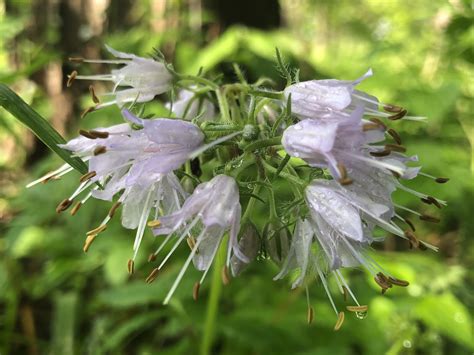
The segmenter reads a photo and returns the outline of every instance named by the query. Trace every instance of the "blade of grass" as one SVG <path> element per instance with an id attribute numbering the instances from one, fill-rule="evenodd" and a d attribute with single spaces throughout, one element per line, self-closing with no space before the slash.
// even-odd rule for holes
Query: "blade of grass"
<path id="1" fill-rule="evenodd" d="M 82 174 L 88 173 L 87 165 L 80 158 L 71 157 L 70 153 L 60 148 L 57 144 L 62 144 L 66 142 L 62 136 L 40 115 L 34 110 L 14 92 L 9 87 L 4 84 L 0 83 L 0 106 L 4 107 L 9 112 L 17 119 L 27 127 L 50 149 L 72 167 Z"/>

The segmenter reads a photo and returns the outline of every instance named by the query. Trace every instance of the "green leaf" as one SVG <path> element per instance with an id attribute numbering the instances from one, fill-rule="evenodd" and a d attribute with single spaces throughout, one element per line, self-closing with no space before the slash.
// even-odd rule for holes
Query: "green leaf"
<path id="1" fill-rule="evenodd" d="M 88 169 L 86 164 L 81 159 L 71 157 L 70 153 L 60 148 L 57 144 L 63 144 L 66 142 L 62 136 L 42 117 L 5 84 L 0 83 L 0 106 L 2 106 L 16 118 L 31 130 L 43 143 L 60 157 L 68 164 L 82 174 L 87 173 Z"/>

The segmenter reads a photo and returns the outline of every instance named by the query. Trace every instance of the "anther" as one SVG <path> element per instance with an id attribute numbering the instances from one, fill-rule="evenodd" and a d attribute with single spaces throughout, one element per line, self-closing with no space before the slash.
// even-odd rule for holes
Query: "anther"
<path id="1" fill-rule="evenodd" d="M 421 201 L 426 204 L 431 205 L 433 203 L 432 200 L 428 198 L 423 197 L 419 199 L 421 200 Z"/>
<path id="2" fill-rule="evenodd" d="M 372 122 L 378 125 L 385 130 L 387 129 L 387 126 L 379 119 L 375 117 L 371 117 L 373 118 L 368 119 Z"/>
<path id="3" fill-rule="evenodd" d="M 150 284 L 157 278 L 159 271 L 159 269 L 158 268 L 154 268 L 145 280 L 146 283 Z"/>
<path id="4" fill-rule="evenodd" d="M 427 199 L 428 200 L 439 209 L 443 208 L 442 207 L 442 206 L 438 201 L 437 199 L 431 196 L 428 196 Z"/>
<path id="5" fill-rule="evenodd" d="M 402 118 L 407 114 L 407 110 L 404 109 L 398 113 L 395 114 L 391 116 L 386 117 L 391 120 L 398 120 Z"/>
<path id="6" fill-rule="evenodd" d="M 388 112 L 394 113 L 398 113 L 402 111 L 404 109 L 401 107 L 396 105 L 388 104 L 384 106 L 384 110 Z"/>
<path id="7" fill-rule="evenodd" d="M 134 273 L 134 260 L 130 259 L 129 259 L 127 263 L 127 268 L 128 272 L 130 275 Z"/>
<path id="8" fill-rule="evenodd" d="M 399 146 L 400 144 L 401 146 L 402 142 L 400 135 L 394 129 L 390 128 L 387 131 L 387 132 L 395 141 Z"/>
<path id="9" fill-rule="evenodd" d="M 80 202 L 77 202 L 73 208 L 72 208 L 70 212 L 71 216 L 74 216 L 78 211 L 81 207 L 82 206 L 82 202 L 78 201 Z"/>
<path id="10" fill-rule="evenodd" d="M 399 173 L 393 170 L 390 170 L 389 168 L 389 170 L 395 178 L 399 179 L 401 176 Z"/>
<path id="11" fill-rule="evenodd" d="M 436 217 L 424 214 L 422 214 L 419 218 L 420 220 L 433 223 L 439 223 L 440 221 L 440 219 Z"/>
<path id="12" fill-rule="evenodd" d="M 77 71 L 73 71 L 68 77 L 67 83 L 67 87 L 71 87 L 78 74 L 78 72 Z"/>
<path id="13" fill-rule="evenodd" d="M 310 324 L 312 323 L 314 316 L 314 312 L 313 307 L 309 306 L 307 310 L 307 323 Z"/>
<path id="14" fill-rule="evenodd" d="M 81 117 L 81 119 L 85 117 L 87 115 L 95 110 L 96 108 L 95 106 L 91 106 L 87 108 L 82 112 L 82 113 L 80 117 Z"/>
<path id="15" fill-rule="evenodd" d="M 435 182 L 442 184 L 443 184 L 449 181 L 451 179 L 443 177 L 439 177 L 435 179 Z"/>
<path id="16" fill-rule="evenodd" d="M 375 123 L 365 123 L 364 125 L 363 123 L 362 130 L 364 132 L 374 130 L 379 130 L 381 128 L 379 124 Z"/>
<path id="17" fill-rule="evenodd" d="M 56 213 L 58 213 L 58 214 L 66 210 L 73 204 L 73 200 L 65 199 L 64 200 L 60 202 L 56 208 Z"/>
<path id="18" fill-rule="evenodd" d="M 418 248 L 419 250 L 426 251 L 428 248 L 423 241 L 420 241 Z"/>
<path id="19" fill-rule="evenodd" d="M 150 221 L 147 223 L 148 227 L 155 228 L 160 226 L 161 224 L 162 223 L 158 220 L 152 220 L 154 221 Z"/>
<path id="20" fill-rule="evenodd" d="M 87 232 L 86 235 L 89 235 L 98 234 L 105 230 L 107 227 L 107 225 L 105 224 L 103 225 L 101 225 L 96 228 L 93 229 Z"/>
<path id="21" fill-rule="evenodd" d="M 345 179 L 341 179 L 340 178 L 339 183 L 344 186 L 351 185 L 353 182 L 353 180 L 349 178 L 343 178 Z"/>
<path id="22" fill-rule="evenodd" d="M 382 150 L 384 151 L 380 151 L 370 152 L 370 155 L 376 157 L 383 157 L 387 156 L 391 154 L 391 150 L 387 149 Z"/>
<path id="23" fill-rule="evenodd" d="M 404 233 L 405 237 L 407 238 L 410 244 L 410 249 L 419 247 L 420 243 L 416 236 L 412 231 L 408 230 L 407 229 Z"/>
<path id="24" fill-rule="evenodd" d="M 348 291 L 347 289 L 343 284 L 342 289 L 343 297 L 345 302 L 347 302 L 348 298 Z"/>
<path id="25" fill-rule="evenodd" d="M 91 95 L 92 99 L 95 104 L 99 104 L 100 102 L 100 101 L 96 94 L 95 95 L 95 91 L 93 85 L 90 85 L 89 87 L 89 91 Z"/>
<path id="26" fill-rule="evenodd" d="M 366 305 L 360 305 L 356 306 L 346 306 L 346 309 L 351 312 L 367 312 L 368 308 L 368 306 Z"/>
<path id="27" fill-rule="evenodd" d="M 91 139 L 96 139 L 97 137 L 93 135 L 88 131 L 84 130 L 80 129 L 82 130 L 79 130 L 79 134 L 84 137 Z"/>
<path id="28" fill-rule="evenodd" d="M 341 180 L 343 180 L 347 178 L 347 171 L 345 167 L 342 163 L 338 163 L 337 166 L 337 167 L 339 171 L 340 177 L 341 175 Z"/>
<path id="29" fill-rule="evenodd" d="M 121 202 L 119 201 L 118 201 L 114 203 L 108 213 L 108 215 L 111 219 L 113 217 L 117 209 L 121 206 Z"/>
<path id="30" fill-rule="evenodd" d="M 187 243 L 190 249 L 193 250 L 195 248 L 196 242 L 195 238 L 192 236 L 191 236 L 187 238 Z M 198 254 L 199 254 L 199 249 L 196 249 L 195 253 Z"/>
<path id="31" fill-rule="evenodd" d="M 222 267 L 221 274 L 221 278 L 224 285 L 228 285 L 230 282 L 229 271 L 228 273 L 228 268 L 226 265 Z"/>
<path id="32" fill-rule="evenodd" d="M 414 225 L 409 219 L 405 218 L 403 218 L 404 222 L 411 228 L 413 232 L 417 230 L 416 229 Z"/>
<path id="33" fill-rule="evenodd" d="M 97 236 L 98 235 L 94 234 L 92 235 L 88 235 L 86 238 L 83 248 L 84 253 L 87 253 L 91 245 Z"/>
<path id="34" fill-rule="evenodd" d="M 80 181 L 81 183 L 89 180 L 97 175 L 95 171 L 90 171 L 92 172 L 89 172 L 85 174 L 80 177 Z"/>
<path id="35" fill-rule="evenodd" d="M 195 284 L 193 286 L 193 293 L 192 291 L 193 300 L 196 301 L 198 300 L 200 287 L 200 282 L 195 282 Z"/>
<path id="36" fill-rule="evenodd" d="M 397 279 L 392 277 L 389 277 L 389 281 L 391 284 L 403 287 L 405 287 L 409 286 L 409 282 L 404 280 Z"/>
<path id="37" fill-rule="evenodd" d="M 78 57 L 69 57 L 68 60 L 72 62 L 77 62 L 82 63 L 84 60 L 84 58 Z"/>
<path id="38" fill-rule="evenodd" d="M 148 258 L 148 262 L 154 262 L 156 259 L 156 255 L 153 253 L 151 253 Z"/>
<path id="39" fill-rule="evenodd" d="M 339 312 L 337 321 L 334 328 L 335 331 L 338 331 L 341 327 L 344 321 L 345 315 L 343 311 Z"/>
<path id="40" fill-rule="evenodd" d="M 388 278 L 381 272 L 379 272 L 374 278 L 374 279 L 378 285 L 382 288 L 383 294 L 389 288 L 393 287 L 392 286 L 390 283 Z"/>
<path id="41" fill-rule="evenodd" d="M 406 152 L 406 148 L 403 146 L 396 144 L 386 144 L 385 146 L 385 150 L 388 150 L 397 152 L 404 153 Z"/>
<path id="42" fill-rule="evenodd" d="M 90 130 L 89 133 L 97 138 L 105 139 L 109 137 L 109 133 L 107 132 L 94 130 Z"/>
<path id="43" fill-rule="evenodd" d="M 95 156 L 106 153 L 107 150 L 105 146 L 98 146 L 94 149 L 93 154 Z"/>

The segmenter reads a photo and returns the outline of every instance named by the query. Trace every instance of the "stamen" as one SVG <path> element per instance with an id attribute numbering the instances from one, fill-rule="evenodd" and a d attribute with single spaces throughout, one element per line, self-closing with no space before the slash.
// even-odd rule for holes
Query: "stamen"
<path id="1" fill-rule="evenodd" d="M 79 130 L 79 133 L 80 135 L 90 139 L 96 139 L 97 137 L 93 135 L 88 131 L 84 130 L 80 129 L 82 130 Z"/>
<path id="2" fill-rule="evenodd" d="M 101 225 L 96 228 L 94 228 L 94 229 L 87 232 L 86 235 L 89 235 L 98 234 L 107 229 L 107 225 L 106 224 L 102 224 L 104 225 Z"/>
<path id="3" fill-rule="evenodd" d="M 84 58 L 78 57 L 69 57 L 68 60 L 72 62 L 76 62 L 81 63 L 84 61 Z"/>
<path id="4" fill-rule="evenodd" d="M 148 258 L 148 262 L 154 262 L 156 259 L 156 255 L 153 253 L 151 253 Z"/>
<path id="5" fill-rule="evenodd" d="M 78 211 L 82 205 L 82 202 L 78 201 L 80 202 L 77 202 L 73 208 L 72 208 L 70 212 L 71 216 L 74 216 Z"/>
<path id="6" fill-rule="evenodd" d="M 106 153 L 107 150 L 105 146 L 98 146 L 94 149 L 93 154 L 95 156 Z"/>
<path id="7" fill-rule="evenodd" d="M 428 249 L 428 247 L 425 242 L 421 241 L 420 242 L 418 248 L 420 250 L 424 251 Z"/>
<path id="8" fill-rule="evenodd" d="M 443 184 L 449 181 L 450 180 L 449 178 L 441 177 L 437 177 L 435 180 L 435 182 L 442 184 Z"/>
<path id="9" fill-rule="evenodd" d="M 390 128 L 387 131 L 387 132 L 395 141 L 399 146 L 400 144 L 401 146 L 402 142 L 400 135 L 394 129 Z"/>
<path id="10" fill-rule="evenodd" d="M 375 282 L 382 288 L 382 291 L 384 294 L 387 289 L 392 287 L 387 277 L 381 272 L 379 272 L 374 278 Z"/>
<path id="11" fill-rule="evenodd" d="M 391 154 L 391 150 L 385 149 L 381 151 L 370 152 L 369 154 L 372 156 L 377 157 L 383 157 L 387 156 Z"/>
<path id="12" fill-rule="evenodd" d="M 67 87 L 71 87 L 78 74 L 78 72 L 77 71 L 73 71 L 69 76 L 68 74 Z"/>
<path id="13" fill-rule="evenodd" d="M 387 126 L 379 119 L 375 117 L 372 117 L 368 119 L 370 120 L 370 121 L 378 125 L 379 127 L 384 129 L 385 131 L 387 128 Z"/>
<path id="14" fill-rule="evenodd" d="M 195 282 L 195 284 L 193 286 L 193 294 L 192 292 L 193 300 L 196 301 L 197 301 L 199 296 L 200 284 L 201 286 L 200 282 Z"/>
<path id="15" fill-rule="evenodd" d="M 428 196 L 426 199 L 428 200 L 439 209 L 443 208 L 442 207 L 442 206 L 438 201 L 437 199 L 431 196 Z"/>
<path id="16" fill-rule="evenodd" d="M 403 108 L 399 106 L 390 104 L 387 104 L 383 107 L 385 111 L 392 113 L 398 113 L 404 110 L 403 109 Z"/>
<path id="17" fill-rule="evenodd" d="M 386 150 L 394 151 L 397 152 L 404 153 L 406 152 L 406 148 L 403 146 L 396 144 L 386 144 L 385 147 Z"/>
<path id="18" fill-rule="evenodd" d="M 398 113 L 387 117 L 388 119 L 393 120 L 398 120 L 402 118 L 407 114 L 407 110 L 404 109 Z"/>
<path id="19" fill-rule="evenodd" d="M 151 284 L 157 277 L 159 272 L 159 270 L 158 268 L 154 268 L 145 280 L 145 281 L 147 284 Z"/>
<path id="20" fill-rule="evenodd" d="M 367 312 L 368 310 L 368 306 L 366 305 L 360 305 L 356 306 L 346 306 L 346 309 L 351 312 Z"/>
<path id="21" fill-rule="evenodd" d="M 64 200 L 60 202 L 58 206 L 56 208 L 56 213 L 58 213 L 58 214 L 66 210 L 73 204 L 73 200 L 68 199 L 64 199 Z"/>
<path id="22" fill-rule="evenodd" d="M 345 167 L 342 163 L 338 163 L 337 165 L 337 169 L 338 168 L 341 179 L 342 180 L 346 179 L 348 177 L 347 175 L 347 171 Z"/>
<path id="23" fill-rule="evenodd" d="M 428 215 L 424 214 L 422 214 L 419 218 L 420 220 L 433 223 L 439 223 L 440 221 L 440 219 L 433 216 Z"/>
<path id="24" fill-rule="evenodd" d="M 227 265 L 224 265 L 221 270 L 221 276 L 222 282 L 224 285 L 228 285 L 230 282 L 230 278 L 228 269 Z"/>
<path id="25" fill-rule="evenodd" d="M 343 311 L 339 312 L 337 321 L 334 328 L 335 331 L 338 331 L 341 327 L 344 321 L 345 315 Z"/>
<path id="26" fill-rule="evenodd" d="M 409 219 L 405 218 L 403 218 L 404 222 L 411 228 L 413 232 L 417 230 L 416 229 L 414 225 Z"/>
<path id="27" fill-rule="evenodd" d="M 94 111 L 99 107 L 97 106 L 91 106 L 87 108 L 81 113 L 81 119 L 83 118 L 90 113 Z"/>
<path id="28" fill-rule="evenodd" d="M 433 204 L 432 200 L 431 200 L 428 198 L 423 197 L 419 199 L 424 203 L 429 205 Z"/>
<path id="29" fill-rule="evenodd" d="M 404 233 L 405 237 L 406 237 L 410 244 L 410 249 L 414 248 L 418 248 L 420 243 L 416 236 L 412 231 L 408 230 L 407 229 Z"/>
<path id="30" fill-rule="evenodd" d="M 127 268 L 128 272 L 130 275 L 134 273 L 134 260 L 130 259 L 129 259 L 127 264 Z"/>
<path id="31" fill-rule="evenodd" d="M 155 228 L 160 226 L 161 224 L 162 223 L 158 220 L 152 220 L 154 221 L 149 221 L 147 224 L 148 227 Z"/>
<path id="32" fill-rule="evenodd" d="M 422 198 L 428 198 L 428 195 L 421 193 L 406 186 L 400 183 L 397 183 L 397 187 L 417 197 Z M 447 204 L 446 201 L 440 200 L 441 199 L 436 199 L 438 203 L 444 206 Z M 434 198 L 433 196 L 432 198 Z"/>
<path id="33" fill-rule="evenodd" d="M 108 215 L 111 219 L 113 217 L 117 209 L 121 206 L 121 202 L 120 201 L 116 201 L 118 202 L 115 202 L 111 208 L 108 213 Z"/>
<path id="34" fill-rule="evenodd" d="M 346 179 L 341 179 L 338 181 L 341 185 L 345 186 L 350 185 L 353 183 L 353 180 L 349 178 L 344 178 Z"/>
<path id="35" fill-rule="evenodd" d="M 314 311 L 312 306 L 310 304 L 309 290 L 307 286 L 305 287 L 307 306 L 307 323 L 310 324 L 312 323 L 314 315 Z"/>
<path id="36" fill-rule="evenodd" d="M 389 277 L 389 281 L 391 284 L 403 287 L 405 287 L 409 286 L 409 282 L 404 280 L 397 279 L 392 277 Z"/>
<path id="37" fill-rule="evenodd" d="M 379 124 L 375 123 L 366 123 L 362 125 L 362 131 L 364 132 L 374 130 L 379 130 L 381 128 Z"/>
<path id="38" fill-rule="evenodd" d="M 87 235 L 83 248 L 83 250 L 86 254 L 88 251 L 88 250 L 93 242 L 97 236 L 97 234 Z"/>
<path id="39" fill-rule="evenodd" d="M 192 236 L 191 236 L 187 238 L 187 243 L 189 247 L 191 250 L 195 247 L 196 241 L 194 237 Z M 199 254 L 199 250 L 196 250 L 196 254 Z"/>
<path id="40" fill-rule="evenodd" d="M 89 180 L 97 175 L 95 171 L 90 171 L 92 172 L 89 172 L 81 176 L 79 181 L 82 183 L 87 181 Z"/>
<path id="41" fill-rule="evenodd" d="M 109 133 L 107 132 L 94 130 L 90 130 L 89 133 L 97 138 L 105 139 L 109 137 Z"/>
<path id="42" fill-rule="evenodd" d="M 95 104 L 99 104 L 100 102 L 100 101 L 96 94 L 95 95 L 95 91 L 93 85 L 90 85 L 89 87 L 89 91 L 91 95 L 92 99 Z"/>
<path id="43" fill-rule="evenodd" d="M 348 296 L 348 291 L 346 287 L 344 286 L 342 286 L 343 294 L 344 301 L 347 302 Z"/>

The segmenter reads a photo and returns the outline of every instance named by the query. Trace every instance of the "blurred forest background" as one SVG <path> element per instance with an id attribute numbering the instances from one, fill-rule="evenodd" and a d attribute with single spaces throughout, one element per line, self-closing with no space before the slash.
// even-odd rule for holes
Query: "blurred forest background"
<path id="1" fill-rule="evenodd" d="M 473 352 L 472 322 L 474 269 L 473 99 L 474 93 L 473 11 L 469 0 L 355 0 L 351 1 L 313 0 L 145 0 L 38 0 L 32 1 L 0 0 L 0 82 L 7 83 L 69 139 L 79 129 L 119 123 L 119 109 L 113 107 L 79 118 L 82 111 L 91 104 L 86 83 L 79 82 L 66 89 L 66 75 L 78 67 L 66 59 L 71 56 L 105 58 L 104 42 L 121 51 L 147 55 L 156 46 L 180 72 L 195 73 L 203 66 L 205 71 L 232 76 L 232 61 L 240 64 L 250 81 L 264 75 L 283 85 L 273 62 L 277 46 L 292 65 L 301 68 L 301 79 L 325 78 L 356 79 L 371 66 L 376 75 L 363 83 L 362 89 L 378 96 L 382 101 L 405 105 L 411 114 L 429 116 L 429 123 L 394 122 L 411 154 L 418 154 L 427 173 L 452 178 L 450 182 L 440 186 L 427 179 L 419 178 L 411 186 L 450 202 L 442 211 L 400 194 L 395 198 L 411 208 L 442 216 L 440 224 L 417 223 L 417 235 L 440 247 L 439 253 L 408 250 L 408 245 L 388 237 L 375 257 L 389 271 L 412 284 L 407 288 L 392 290 L 383 296 L 368 275 L 357 269 L 348 275 L 360 300 L 370 306 L 367 318 L 348 317 L 339 333 L 332 330 L 335 318 L 319 284 L 311 288 L 316 320 L 308 327 L 304 292 L 290 291 L 288 282 L 271 281 L 278 268 L 266 259 L 256 262 L 224 289 L 219 305 L 212 353 L 221 354 L 464 354 Z M 185 256 L 185 248 L 171 260 L 174 264 L 150 286 L 143 281 L 149 271 L 144 260 L 139 261 L 134 276 L 128 277 L 126 267 L 135 234 L 122 228 L 118 219 L 109 224 L 108 232 L 98 239 L 87 255 L 82 252 L 85 232 L 98 223 L 109 208 L 106 202 L 92 201 L 74 217 L 55 214 L 55 206 L 73 189 L 79 174 L 27 190 L 25 184 L 61 164 L 31 133 L 4 110 L 0 108 L 0 354 L 198 354 L 207 316 L 208 284 L 203 285 L 199 302 L 193 302 L 191 290 L 197 274 L 189 271 L 170 306 L 160 305 Z M 96 65 L 80 67 L 80 73 L 102 73 L 106 68 Z M 151 233 L 142 249 L 152 248 Z"/>

